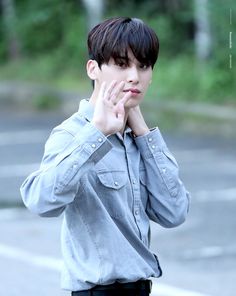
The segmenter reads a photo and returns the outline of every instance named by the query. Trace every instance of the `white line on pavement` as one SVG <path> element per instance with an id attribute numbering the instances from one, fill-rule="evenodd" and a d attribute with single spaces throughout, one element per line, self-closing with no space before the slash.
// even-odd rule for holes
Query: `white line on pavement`
<path id="1" fill-rule="evenodd" d="M 47 256 L 40 255 L 36 255 L 32 253 L 17 248 L 2 244 L 0 244 L 0 256 L 16 260 L 36 266 L 49 269 L 56 271 L 60 271 L 62 263 L 63 262 L 59 259 Z"/>
<path id="2" fill-rule="evenodd" d="M 62 269 L 62 260 L 55 258 L 47 256 L 40 255 L 36 255 L 18 248 L 13 247 L 2 244 L 0 244 L 0 256 L 11 259 L 17 260 L 35 266 L 52 270 L 58 272 Z M 154 282 L 151 295 L 154 296 L 208 296 L 208 295 L 188 290 L 178 288 Z"/>
<path id="3" fill-rule="evenodd" d="M 230 201 L 236 201 L 236 188 L 224 188 L 226 189 L 212 190 L 202 190 L 192 194 L 195 200 L 199 202 L 206 202 L 210 201 L 211 202 Z"/>
<path id="4" fill-rule="evenodd" d="M 234 256 L 236 253 L 236 246 L 234 245 L 231 245 L 227 246 L 209 246 L 197 249 L 190 250 L 186 250 L 183 254 L 182 256 L 184 259 L 191 260 L 197 260 L 211 258 L 219 257 L 228 255 L 229 256 Z"/>
<path id="5" fill-rule="evenodd" d="M 199 149 L 194 148 L 192 149 L 185 149 L 179 150 L 179 149 L 171 151 L 173 152 L 173 154 L 178 158 L 176 159 L 180 159 L 180 158 L 185 160 L 186 159 L 197 160 L 195 156 L 196 155 L 202 154 L 208 157 L 211 156 L 215 157 L 215 155 L 218 151 L 214 148 L 197 148 Z"/>
<path id="6" fill-rule="evenodd" d="M 36 170 L 39 169 L 40 164 L 38 163 L 32 163 L 30 164 L 12 165 L 0 166 L 0 178 L 5 178 L 20 177 L 24 177 Z"/>
<path id="7" fill-rule="evenodd" d="M 151 295 L 154 296 L 208 296 L 210 295 L 200 293 L 193 291 L 182 289 L 164 284 L 154 283 L 152 289 L 152 291 Z"/>
<path id="8" fill-rule="evenodd" d="M 35 219 L 35 214 L 31 213 L 26 207 L 14 207 L 12 208 L 0 208 L 0 221 L 4 222 L 18 220 L 26 219 L 30 218 Z"/>
<path id="9" fill-rule="evenodd" d="M 2 132 L 0 134 L 0 146 L 14 145 L 19 144 L 38 143 L 45 142 L 45 140 L 49 135 L 49 131 L 47 130 L 24 130 L 26 131 Z"/>

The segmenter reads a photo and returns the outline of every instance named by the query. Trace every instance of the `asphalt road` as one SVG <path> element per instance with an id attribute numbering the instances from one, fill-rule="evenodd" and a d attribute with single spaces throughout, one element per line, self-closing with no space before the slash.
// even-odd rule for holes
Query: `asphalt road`
<path id="1" fill-rule="evenodd" d="M 190 211 L 187 221 L 180 227 L 173 229 L 164 229 L 152 224 L 152 249 L 159 254 L 163 270 L 163 277 L 156 281 L 154 286 L 153 295 L 166 296 L 235 296 L 236 268 L 236 168 L 236 140 L 211 136 L 199 136 L 188 134 L 173 133 L 163 134 L 169 147 L 174 154 L 180 166 L 182 179 L 192 195 L 192 202 Z M 33 215 L 23 208 L 14 207 L 22 204 L 19 193 L 19 187 L 26 175 L 37 168 L 43 153 L 44 143 L 53 127 L 65 118 L 65 114 L 46 113 L 10 112 L 0 111 L 0 205 L 6 209 L 0 209 L 0 295 L 11 296 L 25 295 L 30 296 L 69 295 L 59 289 L 60 276 L 59 272 L 61 263 L 60 250 L 60 228 L 61 218 L 40 218 Z"/>

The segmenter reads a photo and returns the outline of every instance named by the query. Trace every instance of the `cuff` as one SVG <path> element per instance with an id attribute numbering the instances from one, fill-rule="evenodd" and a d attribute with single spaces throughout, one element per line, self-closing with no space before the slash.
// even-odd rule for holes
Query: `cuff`
<path id="1" fill-rule="evenodd" d="M 157 152 L 162 152 L 164 148 L 165 149 L 167 148 L 166 144 L 163 138 L 159 129 L 158 128 L 154 128 L 147 134 L 143 136 L 136 137 L 135 140 L 136 143 L 142 156 L 146 158 L 150 158 L 154 154 Z"/>

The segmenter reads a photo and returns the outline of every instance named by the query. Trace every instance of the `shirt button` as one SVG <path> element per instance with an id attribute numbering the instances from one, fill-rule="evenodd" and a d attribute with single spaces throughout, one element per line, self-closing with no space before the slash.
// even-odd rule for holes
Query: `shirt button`
<path id="1" fill-rule="evenodd" d="M 139 213 L 139 211 L 137 209 L 135 212 L 135 215 L 138 215 Z"/>
<path id="2" fill-rule="evenodd" d="M 154 145 L 151 146 L 153 150 L 154 149 L 157 147 Z"/>
<path id="3" fill-rule="evenodd" d="M 98 142 L 101 143 L 103 141 L 102 138 L 98 138 Z"/>
<path id="4" fill-rule="evenodd" d="M 166 172 L 166 168 L 163 168 L 162 171 L 165 175 Z"/>
<path id="5" fill-rule="evenodd" d="M 96 145 L 94 144 L 91 145 L 92 148 L 96 148 Z"/>
<path id="6" fill-rule="evenodd" d="M 152 138 L 148 138 L 148 141 L 151 142 L 152 142 Z"/>
<path id="7" fill-rule="evenodd" d="M 118 186 L 120 184 L 116 181 L 114 182 L 115 186 Z"/>
<path id="8" fill-rule="evenodd" d="M 131 182 L 134 184 L 136 184 L 136 181 L 134 180 Z"/>

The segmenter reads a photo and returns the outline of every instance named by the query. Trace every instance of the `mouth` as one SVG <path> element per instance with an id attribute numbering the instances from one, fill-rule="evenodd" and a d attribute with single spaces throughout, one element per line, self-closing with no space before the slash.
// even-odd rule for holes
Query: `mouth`
<path id="1" fill-rule="evenodd" d="M 130 88 L 131 89 L 126 89 L 122 91 L 125 92 L 130 92 L 134 94 L 139 94 L 142 92 L 138 89 Z"/>

